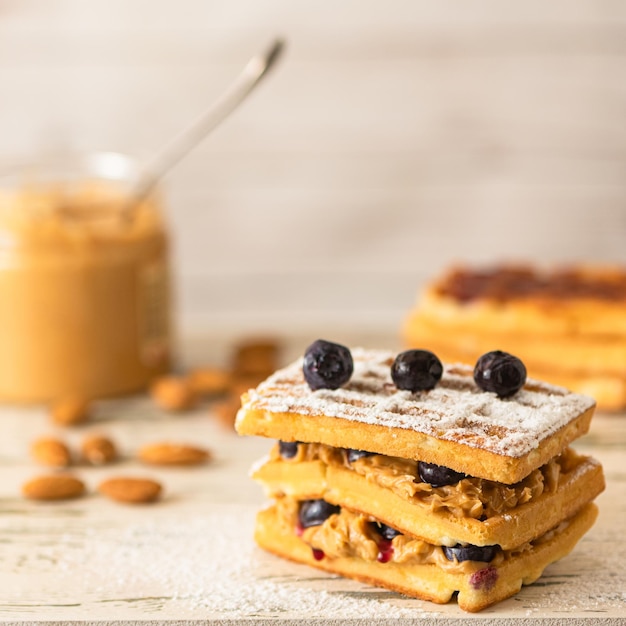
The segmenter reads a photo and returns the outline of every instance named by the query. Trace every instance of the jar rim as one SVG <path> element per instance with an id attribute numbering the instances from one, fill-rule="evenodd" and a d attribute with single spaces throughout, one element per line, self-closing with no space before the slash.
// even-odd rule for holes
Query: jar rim
<path id="1" fill-rule="evenodd" d="M 30 232 L 34 241 L 35 235 L 43 240 L 47 237 L 51 240 L 63 233 L 73 237 L 84 228 L 85 236 L 91 236 L 91 229 L 101 237 L 105 231 L 116 232 L 120 229 L 126 233 L 132 232 L 131 225 L 138 228 L 147 219 L 151 220 L 160 203 L 158 189 L 138 205 L 131 215 L 128 211 L 129 199 L 142 172 L 138 161 L 127 155 L 115 152 L 92 152 L 54 155 L 44 155 L 39 159 L 16 162 L 11 166 L 0 170 L 0 224 L 6 232 Z M 137 216 L 143 216 L 141 222 L 136 221 Z"/>
<path id="2" fill-rule="evenodd" d="M 24 158 L 0 168 L 0 186 L 14 186 L 23 176 L 29 176 L 37 182 L 68 182 L 88 176 L 96 179 L 130 183 L 138 179 L 142 171 L 138 160 L 126 154 L 112 151 L 100 151 L 102 152 L 66 153 L 52 154 L 41 156 L 37 158 Z"/>

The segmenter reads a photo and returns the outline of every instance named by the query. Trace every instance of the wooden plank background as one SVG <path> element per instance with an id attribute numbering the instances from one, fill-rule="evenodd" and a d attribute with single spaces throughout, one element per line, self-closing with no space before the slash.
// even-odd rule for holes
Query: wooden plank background
<path id="1" fill-rule="evenodd" d="M 626 80 L 626 4 L 617 0 L 498 2 L 494 0 L 411 1 L 176 0 L 0 0 L 0 161 L 63 150 L 116 150 L 146 158 L 216 97 L 249 58 L 277 34 L 286 38 L 289 46 L 280 67 L 240 110 L 167 178 L 168 210 L 176 244 L 175 265 L 180 315 L 185 327 L 232 325 L 253 328 L 327 322 L 378 328 L 397 326 L 423 280 L 454 260 L 528 259 L 544 263 L 575 260 L 626 261 Z"/>

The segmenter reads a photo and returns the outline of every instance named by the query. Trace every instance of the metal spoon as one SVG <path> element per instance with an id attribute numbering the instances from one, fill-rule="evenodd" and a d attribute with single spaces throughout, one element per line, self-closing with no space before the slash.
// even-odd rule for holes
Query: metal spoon
<path id="1" fill-rule="evenodd" d="M 170 141 L 153 158 L 131 190 L 127 210 L 129 212 L 147 197 L 161 179 L 213 129 L 221 123 L 243 101 L 277 61 L 284 47 L 284 41 L 277 38 L 267 50 L 252 57 L 238 76 L 218 99 L 193 122 Z"/>

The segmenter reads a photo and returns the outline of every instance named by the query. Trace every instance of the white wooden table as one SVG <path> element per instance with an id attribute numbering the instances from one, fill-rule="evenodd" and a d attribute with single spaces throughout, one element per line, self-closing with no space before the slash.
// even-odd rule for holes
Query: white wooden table
<path id="1" fill-rule="evenodd" d="M 457 624 L 469 620 L 482 624 L 626 624 L 626 543 L 623 538 L 626 507 L 626 416 L 596 416 L 591 433 L 577 444 L 579 449 L 592 452 L 604 465 L 609 488 L 598 500 L 601 512 L 598 522 L 570 556 L 548 568 L 541 579 L 514 597 L 477 615 L 464 614 L 455 604 L 441 606 L 409 598 L 282 561 L 257 549 L 252 540 L 254 513 L 263 503 L 262 490 L 247 477 L 249 465 L 268 451 L 271 441 L 238 437 L 218 423 L 205 406 L 190 414 L 169 417 L 155 409 L 146 397 L 102 403 L 94 422 L 80 429 L 54 431 L 41 409 L 0 409 L 3 434 L 0 445 L 0 623 L 53 623 L 128 624 L 145 621 L 181 625 L 210 621 L 224 625 L 274 621 L 289 625 L 305 619 L 327 624 Z M 87 432 L 97 431 L 111 435 L 121 447 L 125 459 L 113 466 L 101 468 L 76 467 L 90 489 L 89 497 L 64 503 L 32 503 L 21 498 L 20 485 L 41 470 L 29 460 L 28 447 L 34 436 L 50 433 L 58 434 L 74 447 Z M 131 456 L 140 444 L 157 440 L 188 441 L 211 447 L 215 455 L 214 463 L 194 469 L 153 469 L 140 466 Z M 166 490 L 163 500 L 155 505 L 133 506 L 115 504 L 96 494 L 95 488 L 101 478 L 117 474 L 148 475 L 163 481 Z"/>

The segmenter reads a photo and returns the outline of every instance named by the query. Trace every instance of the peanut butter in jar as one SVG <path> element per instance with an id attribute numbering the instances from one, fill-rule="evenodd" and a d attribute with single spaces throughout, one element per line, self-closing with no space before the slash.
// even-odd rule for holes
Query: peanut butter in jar
<path id="1" fill-rule="evenodd" d="M 73 393 L 90 398 L 112 396 L 145 388 L 154 377 L 168 371 L 171 354 L 168 236 L 156 196 L 132 207 L 127 194 L 138 171 L 131 160 L 121 155 L 105 153 L 76 160 L 20 169 L 0 179 L 0 402 L 47 402 Z"/>

